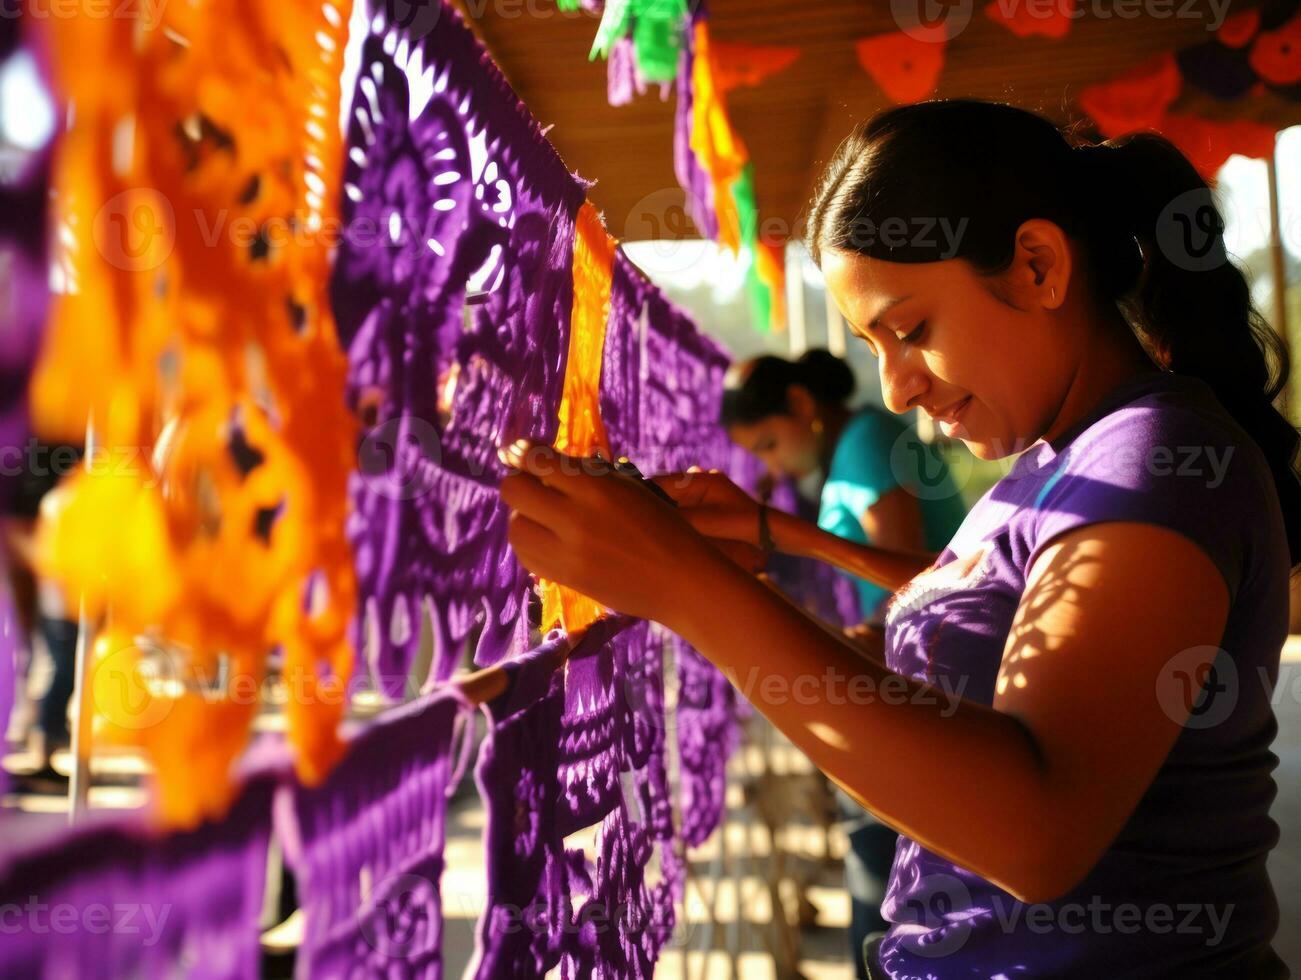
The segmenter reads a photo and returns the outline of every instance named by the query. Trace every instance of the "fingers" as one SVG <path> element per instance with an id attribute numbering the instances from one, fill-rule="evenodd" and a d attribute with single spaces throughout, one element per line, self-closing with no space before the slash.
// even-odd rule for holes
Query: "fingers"
<path id="1" fill-rule="evenodd" d="M 720 480 L 730 485 L 717 471 L 705 472 L 694 466 L 685 473 L 672 473 L 649 477 L 651 481 L 669 495 L 680 507 L 687 508 L 699 507 L 719 494 Z"/>
<path id="2" fill-rule="evenodd" d="M 521 439 L 499 449 L 499 457 L 504 464 L 538 479 L 544 486 L 567 496 L 580 497 L 591 491 L 590 475 L 607 475 L 608 465 L 595 460 L 570 456 L 560 452 L 549 446 Z"/>
<path id="3" fill-rule="evenodd" d="M 573 503 L 565 494 L 544 484 L 542 480 L 528 473 L 517 472 L 505 476 L 500 485 L 500 496 L 503 503 L 513 511 L 520 513 L 534 521 L 553 528 L 565 523 L 573 509 Z"/>
<path id="4" fill-rule="evenodd" d="M 518 512 L 514 512 L 510 515 L 508 527 L 508 541 L 520 563 L 529 571 L 541 577 L 551 577 L 549 559 L 559 554 L 562 548 L 561 539 L 550 529 Z"/>

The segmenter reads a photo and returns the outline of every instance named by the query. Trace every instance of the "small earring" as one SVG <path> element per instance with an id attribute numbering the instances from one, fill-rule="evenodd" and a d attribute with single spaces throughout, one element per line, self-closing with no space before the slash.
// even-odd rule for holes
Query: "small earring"
<path id="1" fill-rule="evenodd" d="M 1050 287 L 1052 300 L 1055 301 L 1056 299 L 1056 292 L 1055 287 Z"/>
<path id="2" fill-rule="evenodd" d="M 816 435 L 822 435 L 824 428 L 823 421 L 819 418 L 814 418 L 811 423 L 811 430 Z"/>

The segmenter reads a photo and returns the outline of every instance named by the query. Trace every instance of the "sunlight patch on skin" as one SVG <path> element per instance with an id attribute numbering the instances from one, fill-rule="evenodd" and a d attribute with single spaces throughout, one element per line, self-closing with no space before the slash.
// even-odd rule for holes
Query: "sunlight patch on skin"
<path id="1" fill-rule="evenodd" d="M 849 740 L 840 732 L 826 723 L 815 721 L 810 721 L 807 726 L 810 732 L 816 737 L 828 745 L 838 750 L 847 751 L 851 748 Z"/>

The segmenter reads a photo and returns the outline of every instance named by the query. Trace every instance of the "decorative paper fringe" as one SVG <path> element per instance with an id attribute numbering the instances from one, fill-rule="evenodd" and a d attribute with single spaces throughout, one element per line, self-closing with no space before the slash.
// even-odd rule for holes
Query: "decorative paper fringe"
<path id="1" fill-rule="evenodd" d="M 590 202 L 584 202 L 576 216 L 573 255 L 573 297 L 568 351 L 554 448 L 570 455 L 585 457 L 598 450 L 609 460 L 609 441 L 601 419 L 599 393 L 606 328 L 610 311 L 611 284 L 616 243 L 606 230 L 599 212 Z M 572 631 L 591 624 L 606 612 L 599 603 L 571 589 L 546 581 L 540 583 L 543 630 L 559 627 Z"/>
<path id="2" fill-rule="evenodd" d="M 650 82 L 677 81 L 678 104 L 675 125 L 675 172 L 686 194 L 686 208 L 700 232 L 737 255 L 746 263 L 746 286 L 756 327 L 764 332 L 785 325 L 783 263 L 775 259 L 775 243 L 760 244 L 759 223 L 748 150 L 730 122 L 724 93 L 741 85 L 754 84 L 789 65 L 800 55 L 797 48 L 773 46 L 723 45 L 718 53 L 710 38 L 703 2 L 692 3 L 690 14 L 685 0 L 612 0 L 606 4 L 590 55 L 609 58 L 609 101 L 615 105 L 626 104 Z"/>

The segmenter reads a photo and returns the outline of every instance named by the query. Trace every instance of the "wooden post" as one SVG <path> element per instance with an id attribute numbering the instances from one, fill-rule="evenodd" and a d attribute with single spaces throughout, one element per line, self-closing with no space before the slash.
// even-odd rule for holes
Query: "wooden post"
<path id="1" fill-rule="evenodd" d="M 69 784 L 69 823 L 74 823 L 89 810 L 90 760 L 92 747 L 93 713 L 89 674 L 93 646 L 92 627 L 87 614 L 84 595 L 79 599 L 78 632 L 75 649 L 75 663 L 74 686 L 72 702 L 75 706 L 70 735 L 73 760 L 73 766 Z M 83 465 L 89 465 L 96 447 L 93 417 L 87 419 Z"/>
<path id="2" fill-rule="evenodd" d="M 797 249 L 787 248 L 785 261 L 786 269 L 787 313 L 791 357 L 800 357 L 807 349 L 807 338 L 805 314 L 802 257 Z"/>

